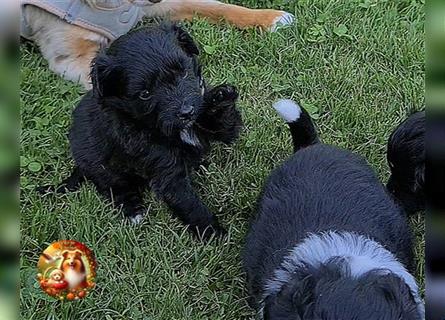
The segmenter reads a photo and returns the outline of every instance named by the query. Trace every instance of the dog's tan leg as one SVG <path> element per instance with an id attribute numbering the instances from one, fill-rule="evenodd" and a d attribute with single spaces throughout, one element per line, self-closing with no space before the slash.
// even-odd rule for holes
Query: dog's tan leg
<path id="1" fill-rule="evenodd" d="M 293 23 L 294 17 L 292 14 L 282 11 L 267 9 L 250 9 L 235 5 L 227 4 L 214 0 L 164 0 L 160 3 L 152 6 L 146 9 L 148 14 L 151 10 L 154 14 L 161 15 L 168 15 L 175 20 L 190 20 L 195 15 L 208 18 L 215 22 L 224 20 L 240 28 L 256 27 L 261 27 L 262 29 L 274 31 L 279 26 Z"/>
<path id="2" fill-rule="evenodd" d="M 106 43 L 107 40 L 102 36 L 98 34 L 65 22 L 53 15 L 33 6 L 27 6 L 25 12 L 28 21 L 30 22 L 33 33 L 30 38 L 39 46 L 43 56 L 48 62 L 50 70 L 60 75 L 64 78 L 71 81 L 80 83 L 87 90 L 91 88 L 90 73 L 90 65 L 101 45 Z"/>
<path id="3" fill-rule="evenodd" d="M 91 89 L 92 86 L 90 77 L 91 63 L 99 50 L 101 45 L 97 38 L 102 37 L 85 29 L 77 30 L 73 29 L 68 32 L 67 39 L 68 39 L 67 44 L 69 55 L 67 56 L 59 56 L 54 59 L 54 68 L 57 69 L 63 68 L 65 75 L 68 80 L 77 81 L 87 89 Z"/>

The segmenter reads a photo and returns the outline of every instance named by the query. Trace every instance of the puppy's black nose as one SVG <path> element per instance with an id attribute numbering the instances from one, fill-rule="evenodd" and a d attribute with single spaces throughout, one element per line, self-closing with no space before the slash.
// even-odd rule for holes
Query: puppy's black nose
<path id="1" fill-rule="evenodd" d="M 152 3 L 158 3 L 162 1 L 163 0 L 148 0 Z"/>
<path id="2" fill-rule="evenodd" d="M 193 106 L 189 105 L 185 105 L 187 106 L 183 106 L 180 111 L 180 118 L 183 119 L 189 119 L 193 116 L 195 111 Z"/>

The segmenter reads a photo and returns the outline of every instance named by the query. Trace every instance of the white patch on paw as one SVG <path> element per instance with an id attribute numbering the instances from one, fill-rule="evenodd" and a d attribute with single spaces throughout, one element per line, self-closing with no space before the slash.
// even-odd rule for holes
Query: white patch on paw
<path id="1" fill-rule="evenodd" d="M 294 122 L 299 119 L 300 115 L 301 117 L 301 112 L 302 112 L 300 107 L 297 103 L 292 100 L 288 99 L 282 99 L 273 104 L 274 109 L 277 111 L 281 118 L 282 118 L 288 123 Z"/>
<path id="2" fill-rule="evenodd" d="M 130 219 L 132 223 L 137 225 L 141 223 L 143 221 L 144 217 L 142 214 L 139 214 L 135 216 L 130 218 Z"/>
<path id="3" fill-rule="evenodd" d="M 290 25 L 294 22 L 295 18 L 296 17 L 292 14 L 287 12 L 283 12 L 281 16 L 277 17 L 270 28 L 270 31 L 273 32 L 277 31 L 279 28 L 285 26 Z"/>

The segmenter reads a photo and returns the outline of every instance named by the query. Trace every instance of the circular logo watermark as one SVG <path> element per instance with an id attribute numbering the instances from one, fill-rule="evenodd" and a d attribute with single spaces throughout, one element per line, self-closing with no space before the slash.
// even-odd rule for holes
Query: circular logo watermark
<path id="1" fill-rule="evenodd" d="M 47 247 L 41 255 L 38 262 L 38 272 L 37 276 L 41 289 L 49 295 L 62 300 L 75 300 L 85 298 L 95 286 L 95 280 L 97 264 L 93 253 L 88 247 L 81 243 L 73 240 L 64 240 L 53 243 Z"/>

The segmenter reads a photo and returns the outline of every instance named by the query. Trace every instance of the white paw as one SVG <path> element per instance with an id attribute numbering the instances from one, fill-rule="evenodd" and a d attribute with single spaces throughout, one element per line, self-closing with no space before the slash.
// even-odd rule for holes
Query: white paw
<path id="1" fill-rule="evenodd" d="M 142 214 L 138 214 L 138 215 L 131 217 L 130 220 L 133 224 L 138 225 L 143 221 L 144 216 Z"/>
<path id="2" fill-rule="evenodd" d="M 295 17 L 293 14 L 286 12 L 283 11 L 281 16 L 277 17 L 270 28 L 270 31 L 273 32 L 277 31 L 279 28 L 285 26 L 290 25 L 294 22 L 295 18 Z"/>

